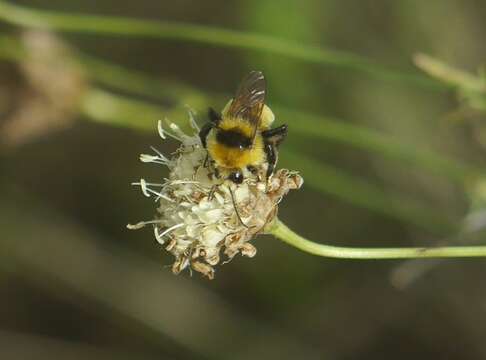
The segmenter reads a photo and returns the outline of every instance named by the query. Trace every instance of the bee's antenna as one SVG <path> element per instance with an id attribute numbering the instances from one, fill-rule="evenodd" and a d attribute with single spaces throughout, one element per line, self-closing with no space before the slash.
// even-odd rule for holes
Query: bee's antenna
<path id="1" fill-rule="evenodd" d="M 244 227 L 249 228 L 242 220 L 238 211 L 233 192 L 230 186 L 228 186 L 228 188 L 230 192 L 234 208 L 236 214 L 239 221 Z"/>

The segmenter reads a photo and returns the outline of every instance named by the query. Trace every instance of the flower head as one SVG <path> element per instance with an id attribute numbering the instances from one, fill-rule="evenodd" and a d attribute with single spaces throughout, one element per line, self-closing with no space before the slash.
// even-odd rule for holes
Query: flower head
<path id="1" fill-rule="evenodd" d="M 180 147 L 168 158 L 155 149 L 152 155 L 142 154 L 139 160 L 166 166 L 169 170 L 169 176 L 160 183 L 149 183 L 142 179 L 134 184 L 139 186 L 146 197 L 154 197 L 158 205 L 156 219 L 127 226 L 131 229 L 137 229 L 149 224 L 153 225 L 156 240 L 175 256 L 175 261 L 172 266 L 172 271 L 176 274 L 187 268 L 201 273 L 212 279 L 214 275 L 214 266 L 220 263 L 222 255 L 229 261 L 238 253 L 251 258 L 256 254 L 256 249 L 249 241 L 257 235 L 265 232 L 265 228 L 275 220 L 279 203 L 289 190 L 299 188 L 304 180 L 295 172 L 284 169 L 277 170 L 268 180 L 262 180 L 257 177 L 249 177 L 241 184 L 236 184 L 230 181 L 216 178 L 212 169 L 207 160 L 207 152 L 202 145 L 197 133 L 198 129 L 191 112 L 190 119 L 195 135 L 184 134 L 176 124 L 169 124 L 170 131 L 165 131 L 159 121 L 159 134 L 164 140 L 169 135 L 180 142 Z"/>

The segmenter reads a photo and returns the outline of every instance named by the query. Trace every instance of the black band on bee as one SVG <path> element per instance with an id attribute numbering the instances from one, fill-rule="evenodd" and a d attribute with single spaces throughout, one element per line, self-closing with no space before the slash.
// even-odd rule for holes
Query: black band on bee
<path id="1" fill-rule="evenodd" d="M 240 132 L 236 130 L 218 130 L 216 136 L 216 140 L 220 143 L 225 145 L 229 147 L 238 148 L 242 149 L 251 148 L 252 144 L 252 139 L 246 136 Z"/>

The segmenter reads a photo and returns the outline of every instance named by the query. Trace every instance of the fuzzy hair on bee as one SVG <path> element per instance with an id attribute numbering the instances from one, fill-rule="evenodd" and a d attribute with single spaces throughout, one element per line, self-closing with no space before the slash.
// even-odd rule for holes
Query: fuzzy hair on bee
<path id="1" fill-rule="evenodd" d="M 239 87 L 234 98 L 230 100 L 221 113 L 216 112 L 213 108 L 209 108 L 209 122 L 204 125 L 200 131 L 199 135 L 202 143 L 208 152 L 208 156 L 213 163 L 218 177 L 230 180 L 237 184 L 242 183 L 247 173 L 258 175 L 264 168 L 267 181 L 273 173 L 278 159 L 278 153 L 277 148 L 287 135 L 287 125 L 282 125 L 276 128 L 270 128 L 275 118 L 273 113 L 265 103 L 266 85 L 263 73 L 259 71 L 252 71 L 244 78 Z"/>

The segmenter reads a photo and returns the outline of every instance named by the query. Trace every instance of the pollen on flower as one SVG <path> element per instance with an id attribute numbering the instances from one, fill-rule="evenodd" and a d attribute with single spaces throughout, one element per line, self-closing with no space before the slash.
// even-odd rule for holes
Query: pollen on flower
<path id="1" fill-rule="evenodd" d="M 300 188 L 304 180 L 297 173 L 284 169 L 277 170 L 268 180 L 248 176 L 242 184 L 237 184 L 217 178 L 207 160 L 207 152 L 201 143 L 196 123 L 190 111 L 190 123 L 195 132 L 190 135 L 186 134 L 175 124 L 169 124 L 170 131 L 163 129 L 161 120 L 158 124 L 159 135 L 164 139 L 171 137 L 180 142 L 180 147 L 170 156 L 166 157 L 153 147 L 154 154 L 141 154 L 140 161 L 166 166 L 169 171 L 168 177 L 157 183 L 148 182 L 143 179 L 133 184 L 140 187 L 144 196 L 153 197 L 158 206 L 154 220 L 141 222 L 134 225 L 128 225 L 128 229 L 138 229 L 147 225 L 153 225 L 156 241 L 176 258 L 171 269 L 176 275 L 185 269 L 193 270 L 213 279 L 216 265 L 223 261 L 228 263 L 237 253 L 252 258 L 256 253 L 256 249 L 249 241 L 259 234 L 265 232 L 265 228 L 275 220 L 279 203 L 289 190 Z"/>

